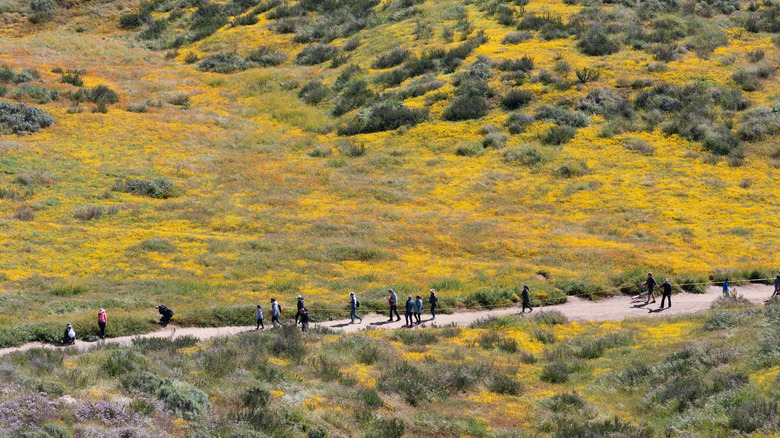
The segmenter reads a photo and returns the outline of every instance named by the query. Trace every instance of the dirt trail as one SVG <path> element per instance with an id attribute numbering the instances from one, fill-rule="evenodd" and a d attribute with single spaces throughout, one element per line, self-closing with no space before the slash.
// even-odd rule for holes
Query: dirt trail
<path id="1" fill-rule="evenodd" d="M 568 302 L 564 304 L 535 309 L 532 313 L 554 309 L 561 312 L 573 321 L 616 320 L 635 317 L 655 317 L 697 312 L 708 309 L 712 303 L 721 295 L 721 287 L 712 285 L 702 294 L 679 293 L 672 296 L 673 303 L 670 308 L 659 310 L 661 298 L 659 293 L 656 303 L 645 305 L 643 301 L 632 301 L 630 297 L 619 296 L 597 301 L 590 301 L 576 297 L 569 297 Z M 95 346 L 104 343 L 131 345 L 134 338 L 175 338 L 183 336 L 192 336 L 201 340 L 254 331 L 254 326 L 198 328 L 192 327 L 182 328 L 170 326 L 164 329 L 141 335 L 118 337 L 95 342 L 77 341 L 74 346 L 66 347 L 35 342 L 16 347 L 0 349 L 0 356 L 36 348 L 54 349 L 63 348 L 70 348 L 86 351 Z M 466 326 L 481 319 L 496 316 L 519 314 L 519 306 L 492 310 L 456 313 L 448 315 L 439 314 L 435 320 L 431 320 L 430 313 L 424 313 L 422 318 L 423 326 L 445 326 L 449 325 Z M 349 320 L 326 321 L 316 325 L 344 332 L 354 332 L 364 329 L 395 329 L 403 327 L 403 315 L 401 321 L 388 322 L 387 315 L 363 315 L 362 323 L 351 324 Z M 752 284 L 734 288 L 738 294 L 745 297 L 755 304 L 762 304 L 772 294 L 772 286 Z"/>

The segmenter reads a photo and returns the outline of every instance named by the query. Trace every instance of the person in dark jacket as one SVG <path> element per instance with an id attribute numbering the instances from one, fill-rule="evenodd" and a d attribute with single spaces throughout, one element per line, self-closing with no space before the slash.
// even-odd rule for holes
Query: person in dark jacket
<path id="1" fill-rule="evenodd" d="M 662 289 L 662 302 L 660 308 L 660 309 L 664 309 L 664 305 L 666 300 L 668 299 L 669 303 L 669 307 L 671 307 L 671 301 L 672 287 L 670 283 L 668 278 L 666 278 L 664 283 L 663 283 L 661 287 Z"/>
<path id="2" fill-rule="evenodd" d="M 774 281 L 773 283 L 774 287 L 774 291 L 771 297 L 770 296 L 770 300 L 776 297 L 780 296 L 780 275 L 778 275 Z"/>
<path id="3" fill-rule="evenodd" d="M 302 332 L 306 332 L 308 328 L 310 317 L 308 310 L 304 307 L 303 307 L 298 311 L 300 319 L 301 327 Z"/>
<path id="4" fill-rule="evenodd" d="M 75 332 L 72 326 L 69 322 L 66 326 L 63 337 L 63 339 L 62 343 L 66 345 L 71 345 L 75 344 L 76 336 Z"/>
<path id="5" fill-rule="evenodd" d="M 521 295 L 522 301 L 522 309 L 521 313 L 524 313 L 525 309 L 528 308 L 529 312 L 533 310 L 531 306 L 530 307 L 529 287 L 526 285 L 524 285 L 523 288 Z"/>
<path id="6" fill-rule="evenodd" d="M 412 327 L 414 319 L 413 320 L 415 306 L 411 295 L 409 295 L 407 300 L 405 304 L 405 319 L 407 327 Z"/>
<path id="7" fill-rule="evenodd" d="M 430 295 L 428 300 L 430 304 L 430 309 L 432 317 L 433 318 L 430 319 L 435 320 L 436 315 L 435 311 L 438 303 L 438 298 L 435 293 L 435 289 L 430 289 Z"/>
<path id="8" fill-rule="evenodd" d="M 387 321 L 392 322 L 393 320 L 393 314 L 395 314 L 398 322 L 401 319 L 397 309 L 398 298 L 396 293 L 391 288 L 388 292 L 390 295 L 388 299 L 389 304 L 390 308 L 390 319 Z"/>
<path id="9" fill-rule="evenodd" d="M 156 307 L 161 316 L 160 322 L 163 327 L 166 327 L 173 317 L 174 313 L 171 309 L 164 305 L 158 305 Z"/>
<path id="10" fill-rule="evenodd" d="M 654 290 L 657 285 L 657 283 L 652 274 L 653 273 L 648 273 L 648 277 L 645 283 L 646 283 L 646 287 L 648 288 L 648 293 L 645 305 L 646 304 L 650 303 L 650 299 L 652 296 L 652 303 L 655 303 L 656 301 Z"/>
<path id="11" fill-rule="evenodd" d="M 299 317 L 301 316 L 301 312 L 300 312 L 304 307 L 304 300 L 301 295 L 297 295 L 297 312 L 295 318 L 295 324 L 297 325 L 299 321 Z"/>

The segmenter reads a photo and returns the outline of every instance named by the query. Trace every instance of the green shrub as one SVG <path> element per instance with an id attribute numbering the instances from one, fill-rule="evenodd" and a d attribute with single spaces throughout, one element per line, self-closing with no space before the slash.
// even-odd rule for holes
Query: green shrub
<path id="1" fill-rule="evenodd" d="M 148 238 L 140 242 L 139 246 L 142 250 L 146 251 L 164 253 L 172 253 L 177 251 L 177 248 L 168 239 L 162 238 Z"/>
<path id="2" fill-rule="evenodd" d="M 557 338 L 554 333 L 549 330 L 545 329 L 537 329 L 532 333 L 532 337 L 540 342 L 544 344 L 552 344 L 557 342 Z"/>
<path id="3" fill-rule="evenodd" d="M 739 85 L 742 90 L 747 91 L 757 91 L 760 87 L 760 83 L 758 75 L 756 71 L 751 69 L 740 69 L 732 74 L 732 79 Z"/>
<path id="4" fill-rule="evenodd" d="M 479 143 L 466 142 L 462 142 L 456 147 L 455 154 L 459 156 L 475 156 L 479 155 L 484 152 L 484 147 Z"/>
<path id="5" fill-rule="evenodd" d="M 741 402 L 729 412 L 728 425 L 730 428 L 748 434 L 756 431 L 760 429 L 773 430 L 780 426 L 780 409 L 777 401 L 763 398 L 751 398 Z"/>
<path id="6" fill-rule="evenodd" d="M 124 14 L 120 16 L 119 24 L 120 28 L 127 29 L 136 29 L 140 27 L 147 22 L 150 18 L 150 13 L 147 11 L 140 11 L 142 12 L 134 13 Z"/>
<path id="7" fill-rule="evenodd" d="M 100 372 L 111 378 L 123 375 L 128 373 L 137 371 L 139 367 L 138 363 L 143 362 L 144 358 L 137 355 L 137 354 L 130 350 L 122 349 L 124 350 L 110 351 L 100 366 Z"/>
<path id="8" fill-rule="evenodd" d="M 84 72 L 81 70 L 70 70 L 70 69 L 62 74 L 61 78 L 61 82 L 70 84 L 79 87 L 83 86 L 83 76 Z"/>
<path id="9" fill-rule="evenodd" d="M 541 403 L 553 412 L 557 413 L 570 412 L 577 412 L 583 410 L 587 404 L 583 398 L 575 392 L 566 392 L 557 394 L 541 401 Z"/>
<path id="10" fill-rule="evenodd" d="M 604 294 L 605 292 L 603 285 L 591 282 L 587 280 L 562 280 L 557 282 L 556 281 L 556 286 L 568 295 L 583 296 L 591 297 Z"/>
<path id="11" fill-rule="evenodd" d="M 186 94 L 178 94 L 173 96 L 168 99 L 168 103 L 174 106 L 182 107 L 186 109 L 189 108 L 190 102 L 190 96 Z"/>
<path id="12" fill-rule="evenodd" d="M 366 146 L 362 143 L 358 143 L 347 140 L 339 142 L 337 148 L 341 154 L 347 157 L 351 158 L 355 158 L 360 157 L 366 154 Z"/>
<path id="13" fill-rule="evenodd" d="M 522 389 L 522 384 L 514 377 L 498 373 L 493 376 L 489 387 L 491 391 L 500 394 L 514 396 L 519 395 Z"/>
<path id="14" fill-rule="evenodd" d="M 578 47 L 586 54 L 592 56 L 600 56 L 609 55 L 618 52 L 620 49 L 620 44 L 609 36 L 605 29 L 597 26 L 584 33 L 578 42 Z"/>
<path id="15" fill-rule="evenodd" d="M 513 113 L 515 114 L 511 114 L 505 124 L 509 133 L 515 135 L 526 131 L 527 126 L 535 122 L 536 120 L 533 116 L 517 113 Z"/>
<path id="16" fill-rule="evenodd" d="M 543 155 L 535 148 L 528 146 L 522 147 L 513 147 L 505 150 L 502 155 L 502 161 L 513 164 L 517 164 L 532 167 L 541 164 L 544 160 Z"/>
<path id="17" fill-rule="evenodd" d="M 384 405 L 384 403 L 382 399 L 375 389 L 360 389 L 356 395 L 357 401 L 362 405 L 372 411 L 378 409 Z"/>
<path id="18" fill-rule="evenodd" d="M 374 69 L 385 69 L 397 66 L 401 64 L 407 60 L 409 56 L 409 51 L 399 47 L 397 47 L 392 50 L 379 56 L 377 59 L 372 62 L 371 67 Z"/>
<path id="19" fill-rule="evenodd" d="M 396 364 L 394 367 L 383 372 L 378 380 L 377 386 L 381 391 L 397 393 L 409 404 L 413 406 L 418 406 L 436 398 L 446 395 L 443 387 L 435 380 L 428 376 L 418 367 L 408 362 L 404 361 Z"/>
<path id="20" fill-rule="evenodd" d="M 584 84 L 588 82 L 593 82 L 597 81 L 600 77 L 600 71 L 586 67 L 576 70 L 575 73 L 577 78 L 580 83 Z"/>
<path id="21" fill-rule="evenodd" d="M 338 131 L 339 135 L 353 135 L 367 133 L 379 132 L 398 129 L 403 126 L 414 126 L 426 120 L 428 115 L 427 109 L 411 109 L 401 104 L 389 102 L 383 102 L 372 106 L 359 114 L 346 125 L 339 127 Z"/>
<path id="22" fill-rule="evenodd" d="M 39 129 L 51 126 L 54 122 L 54 118 L 38 107 L 21 104 L 16 104 L 0 101 L 0 134 L 6 133 L 37 132 Z"/>
<path id="23" fill-rule="evenodd" d="M 544 382 L 557 384 L 567 382 L 571 373 L 569 366 L 563 361 L 559 360 L 545 365 L 539 378 Z"/>
<path id="24" fill-rule="evenodd" d="M 202 71 L 227 74 L 245 70 L 251 67 L 251 64 L 245 59 L 233 52 L 222 52 L 213 54 L 205 58 L 198 63 L 197 68 Z"/>
<path id="25" fill-rule="evenodd" d="M 300 65 L 314 65 L 322 63 L 335 57 L 338 53 L 338 48 L 327 44 L 314 44 L 305 47 L 300 51 L 296 57 L 296 63 Z"/>
<path id="26" fill-rule="evenodd" d="M 117 180 L 112 187 L 112 191 L 116 191 L 130 193 L 141 196 L 146 196 L 158 199 L 166 199 L 175 196 L 175 186 L 173 182 L 166 178 L 156 178 L 152 180 L 132 179 L 127 179 Z"/>
<path id="27" fill-rule="evenodd" d="M 534 69 L 534 63 L 533 59 L 526 55 L 521 58 L 510 60 L 504 60 L 498 64 L 497 68 L 502 71 L 517 71 L 528 72 Z"/>
<path id="28" fill-rule="evenodd" d="M 707 133 L 703 143 L 704 149 L 717 155 L 728 155 L 739 149 L 739 141 L 735 135 L 728 128 L 723 128 L 715 131 Z"/>
<path id="29" fill-rule="evenodd" d="M 482 142 L 482 148 L 491 148 L 500 149 L 504 147 L 508 139 L 508 135 L 498 132 L 492 132 L 487 134 L 484 138 Z"/>
<path id="30" fill-rule="evenodd" d="M 366 105 L 374 99 L 376 95 L 369 87 L 368 83 L 364 79 L 354 78 L 349 80 L 341 94 L 336 101 L 332 114 L 337 117 L 356 109 Z"/>
<path id="31" fill-rule="evenodd" d="M 245 14 L 240 16 L 236 18 L 231 21 L 231 27 L 244 26 L 248 26 L 253 25 L 259 22 L 259 19 L 256 14 L 252 13 L 248 13 L 250 14 Z"/>
<path id="32" fill-rule="evenodd" d="M 52 289 L 51 293 L 56 296 L 67 297 L 71 297 L 77 295 L 83 294 L 90 291 L 90 287 L 88 285 L 80 284 L 73 284 L 67 285 L 58 286 Z"/>
<path id="33" fill-rule="evenodd" d="M 319 80 L 314 80 L 304 85 L 298 93 L 298 97 L 308 104 L 315 105 L 326 99 L 329 95 L 329 90 Z"/>
<path id="34" fill-rule="evenodd" d="M 500 44 L 509 45 L 519 44 L 525 41 L 532 39 L 534 37 L 530 34 L 525 32 L 511 32 L 506 34 L 502 40 Z"/>
<path id="35" fill-rule="evenodd" d="M 612 421 L 608 420 L 587 422 L 573 421 L 563 421 L 558 424 L 558 428 L 555 434 L 555 438 L 579 438 L 602 437 L 651 438 L 656 435 L 653 430 L 646 426 L 633 426 L 628 423 L 621 422 L 616 416 Z"/>
<path id="36" fill-rule="evenodd" d="M 507 110 L 515 110 L 527 106 L 533 99 L 533 94 L 526 90 L 511 90 L 503 96 L 500 103 L 503 108 Z"/>
<path id="37" fill-rule="evenodd" d="M 55 381 L 45 380 L 37 385 L 37 391 L 41 393 L 45 393 L 51 396 L 55 397 L 59 397 L 65 394 L 66 390 L 65 385 Z"/>
<path id="38" fill-rule="evenodd" d="M 488 102 L 484 97 L 475 95 L 463 95 L 456 98 L 443 112 L 442 117 L 444 120 L 453 121 L 476 119 L 483 117 L 488 113 Z"/>
<path id="39" fill-rule="evenodd" d="M 153 352 L 164 351 L 171 355 L 180 349 L 191 347 L 197 344 L 199 340 L 192 336 L 181 336 L 173 339 L 167 338 L 148 337 L 150 338 L 139 337 L 133 338 L 132 343 L 133 348 L 144 354 Z"/>
<path id="40" fill-rule="evenodd" d="M 287 56 L 284 52 L 272 49 L 265 46 L 261 46 L 250 53 L 245 59 L 254 65 L 263 67 L 276 66 L 283 64 L 287 60 Z"/>
<path id="41" fill-rule="evenodd" d="M 508 306 L 517 301 L 517 294 L 515 290 L 505 289 L 496 289 L 492 290 L 480 290 L 467 294 L 462 300 L 465 305 L 469 307 L 482 307 L 491 308 L 501 306 Z"/>
<path id="42" fill-rule="evenodd" d="M 561 145 L 567 143 L 577 135 L 577 129 L 567 125 L 556 125 L 549 128 L 547 132 L 540 137 L 540 141 L 545 144 L 552 145 Z"/>
<path id="43" fill-rule="evenodd" d="M 709 331 L 727 329 L 739 324 L 742 319 L 742 315 L 734 312 L 720 312 L 712 315 L 704 324 L 704 328 Z"/>
<path id="44" fill-rule="evenodd" d="M 28 6 L 28 9 L 30 13 L 29 22 L 36 24 L 46 22 L 52 19 L 56 13 L 56 4 L 54 0 L 31 0 Z"/>
<path id="45" fill-rule="evenodd" d="M 114 208 L 108 209 L 102 206 L 92 205 L 86 205 L 78 208 L 73 211 L 73 216 L 77 219 L 87 221 L 95 219 L 99 219 L 105 215 L 115 213 L 116 210 Z"/>
<path id="46" fill-rule="evenodd" d="M 547 310 L 536 313 L 529 318 L 536 323 L 548 325 L 554 325 L 565 324 L 568 322 L 568 318 L 561 312 L 557 310 Z"/>
<path id="47" fill-rule="evenodd" d="M 535 119 L 542 120 L 549 120 L 559 125 L 563 125 L 580 128 L 588 126 L 590 121 L 586 115 L 560 107 L 540 106 L 536 111 Z"/>

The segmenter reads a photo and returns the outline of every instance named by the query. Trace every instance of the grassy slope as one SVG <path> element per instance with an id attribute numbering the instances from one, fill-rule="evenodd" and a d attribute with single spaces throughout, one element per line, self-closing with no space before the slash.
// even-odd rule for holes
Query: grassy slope
<path id="1" fill-rule="evenodd" d="M 721 302 L 714 310 L 694 316 L 614 322 L 570 323 L 551 313 L 522 318 L 508 317 L 481 323 L 471 328 L 443 328 L 408 331 L 371 331 L 350 336 L 311 332 L 301 337 L 296 329 L 275 330 L 198 343 L 189 339 L 140 341 L 130 348 L 106 347 L 84 354 L 37 350 L 2 358 L 2 385 L 13 389 L 0 397 L 3 415 L 12 418 L 20 396 L 39 389 L 50 394 L 37 397 L 53 401 L 66 394 L 76 401 L 55 414 L 22 421 L 30 428 L 49 423 L 85 434 L 103 432 L 113 436 L 134 425 L 138 436 L 304 436 L 340 436 L 399 437 L 386 422 L 403 423 L 406 436 L 518 437 L 523 436 L 600 436 L 595 431 L 613 430 L 615 437 L 688 436 L 733 436 L 740 431 L 769 437 L 779 429 L 778 398 L 777 304 L 763 308 L 743 307 L 733 302 Z M 206 392 L 211 409 L 204 409 L 193 387 Z M 121 421 L 133 411 L 140 413 L 133 421 Z M 8 419 L 4 432 L 20 427 Z M 102 407 L 89 415 L 91 403 Z"/>
<path id="2" fill-rule="evenodd" d="M 321 65 L 303 68 L 289 61 L 280 66 L 226 75 L 203 73 L 180 62 L 188 51 L 203 54 L 229 49 L 245 54 L 263 43 L 287 51 L 291 58 L 304 46 L 271 31 L 264 16 L 256 25 L 222 29 L 213 36 L 179 50 L 177 60 L 143 48 L 132 33 L 117 30 L 118 14 L 136 10 L 125 3 L 83 3 L 59 12 L 54 22 L 35 26 L 26 21 L 21 4 L 9 1 L 3 7 L 12 12 L 2 38 L 3 61 L 16 70 L 37 67 L 45 84 L 65 92 L 76 88 L 61 83 L 52 68 L 86 68 L 85 86 L 106 84 L 120 92 L 120 101 L 105 114 L 67 113 L 67 100 L 43 105 L 58 123 L 32 136 L 2 137 L 0 185 L 31 194 L 26 198 L 1 203 L 4 249 L 0 262 L 4 288 L 1 324 L 91 317 L 92 309 L 103 306 L 144 318 L 147 306 L 162 300 L 183 312 L 208 304 L 241 304 L 303 293 L 311 300 L 339 307 L 350 289 L 379 300 L 388 286 L 410 292 L 438 285 L 447 299 L 479 289 L 509 287 L 528 282 L 540 297 L 560 295 L 561 280 L 578 277 L 601 285 L 636 265 L 666 274 L 702 276 L 718 269 L 756 269 L 763 277 L 778 260 L 766 247 L 776 239 L 777 174 L 769 159 L 777 139 L 746 145 L 746 164 L 735 168 L 702 152 L 701 144 L 663 135 L 659 129 L 601 138 L 604 121 L 598 116 L 569 143 L 561 147 L 539 145 L 538 138 L 551 124 L 538 122 L 525 133 L 509 137 L 508 146 L 531 145 L 548 159 L 532 169 L 502 162 L 502 152 L 489 150 L 477 157 L 458 157 L 453 152 L 460 142 L 480 142 L 483 125 L 503 125 L 508 113 L 495 108 L 483 119 L 454 123 L 439 120 L 446 102 L 432 104 L 430 121 L 401 131 L 356 136 L 369 150 L 364 157 L 350 159 L 335 152 L 325 159 L 307 156 L 313 148 L 334 148 L 342 140 L 325 127 L 340 123 L 328 115 L 332 102 L 309 107 L 286 88 L 318 78 L 331 85 L 340 70 Z M 501 45 L 502 36 L 512 31 L 469 4 L 467 10 L 475 30 L 484 30 L 489 39 L 463 62 L 467 66 L 481 54 L 500 61 L 530 54 L 535 60 L 534 74 L 551 69 L 560 55 L 575 69 L 594 65 L 603 72 L 599 81 L 563 91 L 534 82 L 525 85 L 536 97 L 526 114 L 543 104 L 579 100 L 591 90 L 640 77 L 678 84 L 697 78 L 712 86 L 734 87 L 731 72 L 750 65 L 743 54 L 759 48 L 766 52 L 763 64 L 774 65 L 778 56 L 769 34 L 739 31 L 736 18 L 717 17 L 704 21 L 724 28 L 730 40 L 703 59 L 690 52 L 661 72 L 648 72 L 649 53 L 626 48 L 602 59 L 580 54 L 575 39 L 533 40 L 517 45 Z M 440 28 L 454 25 L 453 10 L 460 2 L 424 2 L 419 16 L 357 33 L 361 44 L 348 61 L 367 68 L 377 55 L 399 44 L 416 53 L 441 45 Z M 109 190 L 116 179 L 168 177 L 179 186 L 180 196 L 162 201 Z M 557 2 L 531 2 L 525 12 L 552 12 L 568 19 L 582 8 Z M 746 93 L 754 107 L 773 104 L 780 85 L 770 78 L 758 92 Z M 74 218 L 72 212 L 88 204 L 117 208 L 116 214 L 87 222 Z M 636 154 L 622 147 L 630 138 L 640 138 L 656 149 L 653 155 Z M 21 186 L 18 175 L 47 173 L 55 182 Z M 162 106 L 141 114 L 125 111 L 129 104 L 161 100 Z M 430 39 L 414 40 L 416 20 L 431 23 L 434 33 Z M 560 165 L 585 166 L 585 174 L 570 179 L 558 176 Z M 148 239 L 164 239 L 175 248 L 168 252 L 151 251 Z M 510 87 L 496 74 L 489 82 L 499 96 Z M 166 102 L 182 93 L 191 97 L 186 110 Z M 13 215 L 25 207 L 35 211 L 32 221 L 16 220 Z M 71 298 L 51 294 L 64 286 L 79 286 Z M 425 96 L 406 101 L 412 108 L 425 106 Z M 453 93 L 449 84 L 439 91 Z"/>

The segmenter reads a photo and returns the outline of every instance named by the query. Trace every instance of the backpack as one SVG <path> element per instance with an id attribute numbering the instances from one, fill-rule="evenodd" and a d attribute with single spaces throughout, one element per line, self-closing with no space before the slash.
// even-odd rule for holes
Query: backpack
<path id="1" fill-rule="evenodd" d="M 359 308 L 360 306 L 360 304 L 359 300 L 356 299 L 355 302 L 356 300 L 356 308 Z"/>
<path id="2" fill-rule="evenodd" d="M 74 330 L 71 327 L 68 332 L 68 337 L 72 339 L 75 339 L 76 335 Z"/>

